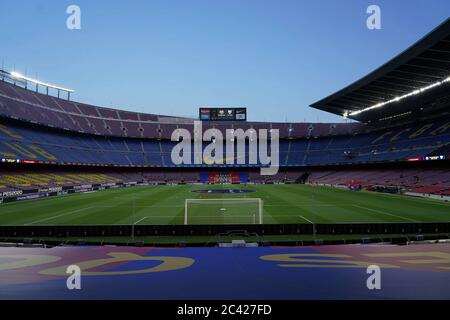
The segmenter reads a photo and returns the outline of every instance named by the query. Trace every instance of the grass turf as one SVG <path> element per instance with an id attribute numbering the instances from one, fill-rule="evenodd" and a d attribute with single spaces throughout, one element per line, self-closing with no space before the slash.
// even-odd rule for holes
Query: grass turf
<path id="1" fill-rule="evenodd" d="M 372 223 L 395 222 L 450 222 L 450 205 L 446 202 L 401 196 L 366 192 L 355 192 L 327 187 L 300 185 L 272 185 L 202 186 L 184 185 L 182 186 L 150 186 L 108 190 L 90 193 L 48 198 L 0 205 L 0 225 L 77 225 L 152 224 L 156 225 L 183 224 L 185 199 L 248 198 L 261 198 L 264 202 L 264 224 L 290 223 L 325 223 Z M 194 209 L 190 218 L 195 218 L 195 224 L 236 223 L 254 223 L 253 210 L 250 205 L 228 209 L 225 201 L 219 204 Z M 245 194 L 195 194 L 191 190 L 210 189 L 251 189 L 257 192 Z M 220 210 L 226 207 L 226 211 Z"/>

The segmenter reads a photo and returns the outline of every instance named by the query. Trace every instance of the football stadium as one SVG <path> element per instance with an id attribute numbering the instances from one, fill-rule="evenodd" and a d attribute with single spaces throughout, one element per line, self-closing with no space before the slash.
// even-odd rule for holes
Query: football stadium
<path id="1" fill-rule="evenodd" d="M 14 72 L 1 71 L 0 91 L 2 116 L 0 125 L 2 166 L 0 185 L 2 204 L 0 219 L 2 238 L 26 237 L 35 240 L 97 240 L 128 243 L 132 240 L 154 243 L 195 242 L 214 243 L 218 235 L 236 231 L 245 231 L 260 238 L 275 241 L 351 240 L 366 241 L 394 238 L 405 240 L 410 236 L 444 236 L 449 233 L 450 170 L 448 166 L 450 127 L 449 106 L 448 44 L 450 25 L 448 20 L 424 38 L 364 78 L 310 106 L 357 120 L 349 123 L 266 123 L 246 121 L 246 109 L 200 109 L 201 126 L 223 136 L 228 128 L 248 132 L 244 153 L 234 148 L 231 158 L 204 156 L 200 164 L 173 164 L 172 151 L 179 141 L 172 139 L 172 133 L 186 130 L 194 135 L 195 118 L 136 113 L 94 106 L 71 101 L 69 89 L 47 86 Z M 260 175 L 261 163 L 250 164 L 252 137 L 262 130 L 279 132 L 279 168 L 275 175 Z M 242 111 L 244 121 L 236 119 L 235 111 Z M 57 96 L 46 95 L 49 90 L 57 91 Z M 203 141 L 201 156 L 208 143 Z"/>
<path id="2" fill-rule="evenodd" d="M 307 106 L 347 119 L 342 122 L 250 122 L 253 109 L 246 107 L 199 107 L 198 117 L 180 117 L 173 114 L 151 114 L 76 102 L 73 90 L 9 70 L 0 70 L 0 245 L 1 299 L 42 298 L 37 287 L 41 284 L 46 288 L 45 299 L 124 298 L 141 299 L 321 299 L 450 298 L 449 276 L 450 230 L 450 23 L 447 19 L 398 55 L 346 87 Z M 90 290 L 84 290 L 78 297 L 58 284 L 65 276 L 64 266 L 75 263 L 87 271 Z M 368 266 L 374 263 L 387 269 L 386 277 L 392 280 L 383 291 L 372 293 L 358 284 Z M 322 290 L 336 274 L 322 265 L 328 264 L 352 281 L 347 286 L 339 280 L 337 293 Z M 256 285 L 258 274 L 269 273 L 282 268 L 275 281 L 277 289 L 269 290 L 262 284 Z M 411 277 L 428 283 L 428 290 L 407 290 L 397 283 L 410 281 Z M 245 288 L 238 286 L 245 272 L 229 272 L 238 261 L 257 274 L 244 280 Z M 119 294 L 100 286 L 105 276 L 124 288 Z M 32 255 L 46 256 L 47 264 L 13 261 Z M 196 281 L 199 289 L 184 296 L 179 289 Z M 308 291 L 289 284 L 295 278 L 307 283 Z M 137 260 L 162 260 L 160 265 L 138 265 Z M 152 281 L 153 289 L 134 288 L 140 282 Z M 208 278 L 217 290 L 213 290 L 202 280 L 209 266 Z M 111 259 L 110 266 L 95 265 L 96 259 Z M 242 147 L 237 140 L 238 133 L 244 134 Z M 144 278 L 162 270 L 157 278 Z M 266 159 L 260 154 L 265 141 Z M 275 174 L 261 174 L 271 167 Z M 193 139 L 179 138 L 187 134 Z M 307 280 L 320 279 L 319 284 Z"/>

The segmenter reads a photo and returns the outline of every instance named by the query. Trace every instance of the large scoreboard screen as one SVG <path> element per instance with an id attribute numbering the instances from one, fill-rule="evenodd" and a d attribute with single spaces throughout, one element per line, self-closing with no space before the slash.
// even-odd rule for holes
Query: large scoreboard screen
<path id="1" fill-rule="evenodd" d="M 236 108 L 214 108 L 204 107 L 199 109 L 199 119 L 202 121 L 247 121 L 247 109 L 242 107 Z"/>

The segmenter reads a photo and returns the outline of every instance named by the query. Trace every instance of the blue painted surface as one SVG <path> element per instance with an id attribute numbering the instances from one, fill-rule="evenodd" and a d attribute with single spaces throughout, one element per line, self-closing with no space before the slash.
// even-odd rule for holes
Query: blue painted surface
<path id="1" fill-rule="evenodd" d="M 181 249 L 165 248 L 131 248 L 109 247 L 37 249 L 0 248 L 0 293 L 0 299 L 211 299 L 436 299 L 450 299 L 450 245 L 427 245 L 406 247 L 388 246 L 337 246 L 290 248 L 268 247 L 240 249 L 234 248 L 185 248 Z M 66 275 L 50 276 L 44 274 L 47 269 L 99 259 L 111 258 L 111 253 L 133 254 L 138 260 L 127 260 L 83 270 L 83 273 L 96 271 L 98 275 L 82 275 L 82 291 L 69 291 L 66 287 Z M 59 261 L 32 267 L 20 267 L 13 270 L 4 270 L 7 263 L 31 256 L 36 257 L 41 255 L 60 257 Z M 192 265 L 178 270 L 132 274 L 123 274 L 127 272 L 136 272 L 161 266 L 162 260 L 174 257 L 178 259 L 192 259 Z M 368 276 L 366 269 L 369 264 L 381 265 L 381 290 L 367 290 L 366 283 Z M 288 262 L 266 260 L 268 255 L 290 255 L 292 260 Z M 162 257 L 160 261 L 144 261 L 146 257 Z M 113 275 L 107 272 L 119 272 Z"/>

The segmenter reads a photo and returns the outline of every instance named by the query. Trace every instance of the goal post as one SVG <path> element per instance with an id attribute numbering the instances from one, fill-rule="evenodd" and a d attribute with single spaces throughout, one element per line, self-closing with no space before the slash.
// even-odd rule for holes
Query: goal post
<path id="1" fill-rule="evenodd" d="M 216 199 L 185 199 L 184 225 L 229 224 L 263 224 L 263 200 L 259 198 L 218 198 Z"/>

